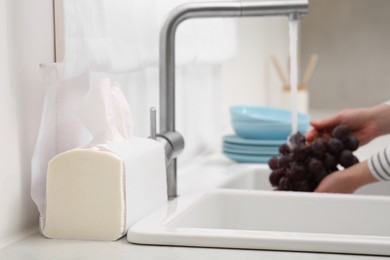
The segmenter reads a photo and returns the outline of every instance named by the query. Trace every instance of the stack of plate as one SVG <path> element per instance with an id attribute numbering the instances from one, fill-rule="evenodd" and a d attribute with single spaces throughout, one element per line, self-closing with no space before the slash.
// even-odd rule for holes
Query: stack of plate
<path id="1" fill-rule="evenodd" d="M 230 110 L 232 125 L 236 135 L 232 135 L 224 136 L 223 141 L 223 151 L 226 156 L 235 161 L 249 163 L 265 163 L 273 156 L 278 155 L 278 149 L 281 144 L 285 143 L 291 132 L 291 121 L 292 115 L 289 110 L 266 107 L 250 106 L 232 106 Z M 300 133 L 306 133 L 309 127 L 309 116 L 299 112 L 297 126 Z"/>
<path id="2" fill-rule="evenodd" d="M 278 149 L 280 145 L 286 142 L 286 140 L 265 140 L 247 139 L 234 135 L 228 135 L 223 137 L 223 153 L 229 158 L 237 162 L 244 163 L 266 163 L 273 156 L 278 155 Z"/>

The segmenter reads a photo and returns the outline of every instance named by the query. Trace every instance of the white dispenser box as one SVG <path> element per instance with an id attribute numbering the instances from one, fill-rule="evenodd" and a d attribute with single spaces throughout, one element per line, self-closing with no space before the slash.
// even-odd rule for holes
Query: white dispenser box
<path id="1" fill-rule="evenodd" d="M 40 212 L 40 227 L 42 234 L 49 238 L 95 240 L 114 241 L 125 235 L 130 225 L 134 223 L 155 209 L 167 202 L 167 195 L 165 153 L 163 145 L 155 140 L 139 137 L 133 135 L 133 120 L 130 108 L 118 82 L 113 82 L 107 78 L 102 78 L 95 86 L 90 86 L 82 101 L 77 106 L 77 110 L 73 106 L 76 96 L 71 94 L 68 100 L 63 100 L 59 97 L 54 96 L 55 102 L 54 110 L 61 105 L 70 103 L 67 110 L 55 111 L 59 115 L 54 120 L 60 120 L 47 125 L 46 133 L 50 133 L 47 137 L 52 142 L 44 142 L 45 147 L 41 146 L 36 151 L 36 157 L 33 178 L 32 194 Z M 80 132 L 73 132 L 72 126 L 79 126 L 81 122 L 91 135 L 89 140 Z M 74 145 L 64 149 L 67 142 Z"/>
<path id="2" fill-rule="evenodd" d="M 69 150 L 54 157 L 49 163 L 48 167 L 46 191 L 46 210 L 41 229 L 43 234 L 48 238 L 69 239 L 96 240 L 114 241 L 125 235 L 129 226 L 137 221 L 155 209 L 163 205 L 167 200 L 165 157 L 163 146 L 154 140 L 134 136 L 125 141 L 117 142 L 110 142 L 103 146 Z"/>

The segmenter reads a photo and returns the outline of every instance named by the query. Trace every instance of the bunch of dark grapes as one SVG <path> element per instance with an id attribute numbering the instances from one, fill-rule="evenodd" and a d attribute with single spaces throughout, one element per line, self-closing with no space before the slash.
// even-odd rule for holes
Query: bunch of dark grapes
<path id="1" fill-rule="evenodd" d="M 267 162 L 272 171 L 269 178 L 271 184 L 276 190 L 293 191 L 303 191 L 307 192 L 314 191 L 323 178 L 331 173 L 339 170 L 339 165 L 345 168 L 347 168 L 359 162 L 357 158 L 353 155 L 353 151 L 357 150 L 359 143 L 356 137 L 350 135 L 347 125 L 338 125 L 330 133 L 325 131 L 321 133 L 309 144 L 301 133 L 294 134 L 289 138 L 288 142 L 279 146 L 279 157 L 273 157 Z"/>

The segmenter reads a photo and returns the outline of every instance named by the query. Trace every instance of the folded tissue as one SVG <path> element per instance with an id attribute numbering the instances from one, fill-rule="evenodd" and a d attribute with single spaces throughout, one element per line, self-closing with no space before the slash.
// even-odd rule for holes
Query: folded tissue
<path id="1" fill-rule="evenodd" d="M 80 119 L 89 130 L 94 139 L 87 146 L 67 151 L 57 155 L 49 161 L 46 184 L 46 209 L 42 232 L 46 237 L 65 239 L 101 240 L 111 241 L 116 240 L 125 235 L 129 226 L 167 201 L 165 157 L 163 145 L 151 139 L 132 136 L 132 118 L 128 104 L 118 84 L 112 82 L 108 79 L 103 79 L 96 87 L 92 87 L 87 94 L 84 102 L 80 108 L 79 115 Z"/>

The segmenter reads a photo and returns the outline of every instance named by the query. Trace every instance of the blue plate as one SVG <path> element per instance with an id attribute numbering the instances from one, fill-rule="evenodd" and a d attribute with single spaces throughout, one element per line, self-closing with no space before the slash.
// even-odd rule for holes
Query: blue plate
<path id="1" fill-rule="evenodd" d="M 255 121 L 260 121 L 286 123 L 291 124 L 291 120 L 292 114 L 290 110 L 283 109 L 277 108 L 266 107 L 256 106 L 232 106 L 230 109 L 231 116 L 233 120 L 236 119 L 249 119 Z M 302 123 L 307 124 L 309 123 L 309 116 L 306 114 L 298 113 L 298 124 Z"/>
<path id="2" fill-rule="evenodd" d="M 280 124 L 277 126 L 273 124 L 265 124 L 246 122 L 245 123 L 236 121 L 233 120 L 232 124 L 236 134 L 241 137 L 247 139 L 273 140 L 287 139 L 291 132 L 291 124 Z M 309 127 L 309 124 L 298 124 L 298 131 L 304 134 L 308 131 Z"/>
<path id="3" fill-rule="evenodd" d="M 280 140 L 267 140 L 249 139 L 245 139 L 240 137 L 236 135 L 226 135 L 228 136 L 224 136 L 223 139 L 224 143 L 236 144 L 247 145 L 253 145 L 272 146 L 278 146 L 282 144 L 287 142 L 287 140 L 286 139 Z"/>
<path id="4" fill-rule="evenodd" d="M 231 149 L 229 148 L 223 147 L 223 152 L 232 153 L 240 154 L 245 155 L 249 155 L 270 156 L 276 156 L 278 155 L 277 151 L 276 153 L 265 152 L 260 150 L 258 151 L 248 150 L 244 150 L 238 149 L 240 150 L 235 149 Z"/>
<path id="5" fill-rule="evenodd" d="M 241 145 L 225 143 L 223 145 L 223 149 L 229 152 L 241 153 L 246 154 L 262 154 L 271 155 L 278 154 L 278 146 L 255 146 Z"/>
<path id="6" fill-rule="evenodd" d="M 229 158 L 237 162 L 242 163 L 262 163 L 264 164 L 268 162 L 268 160 L 273 156 L 263 156 L 255 155 L 257 156 L 251 155 L 246 155 L 233 153 L 225 152 L 223 153 Z"/>

